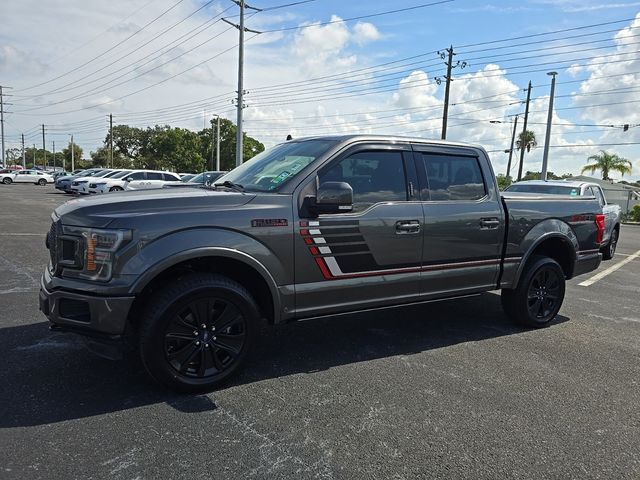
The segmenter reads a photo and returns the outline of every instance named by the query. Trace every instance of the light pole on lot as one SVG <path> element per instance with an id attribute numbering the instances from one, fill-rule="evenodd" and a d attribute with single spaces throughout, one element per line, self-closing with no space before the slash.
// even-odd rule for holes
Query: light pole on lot
<path id="1" fill-rule="evenodd" d="M 551 86 L 548 115 L 547 124 L 542 166 L 541 179 L 546 182 L 547 178 L 548 154 L 549 150 L 551 129 L 555 87 L 555 83 L 557 72 L 553 71 L 546 74 L 552 77 Z"/>
<path id="2" fill-rule="evenodd" d="M 508 164 L 507 166 L 506 177 L 510 177 L 510 172 L 513 153 L 515 139 L 515 135 L 519 116 L 516 114 L 513 124 L 512 137 L 510 147 L 510 149 L 504 151 L 505 153 L 509 153 Z M 489 123 L 504 123 L 497 120 L 493 120 Z"/>
<path id="3" fill-rule="evenodd" d="M 74 165 L 74 143 L 73 134 L 69 134 L 71 138 L 70 137 L 71 153 L 71 172 L 73 172 L 75 170 Z"/>
<path id="4" fill-rule="evenodd" d="M 218 171 L 220 170 L 220 116 L 214 113 L 214 117 L 216 120 L 216 132 L 215 137 L 216 155 L 216 159 L 215 170 Z M 211 165 L 212 171 L 214 168 L 213 162 L 214 148 L 213 150 L 214 142 L 214 138 L 213 118 L 212 120 L 212 140 L 211 161 Z"/>

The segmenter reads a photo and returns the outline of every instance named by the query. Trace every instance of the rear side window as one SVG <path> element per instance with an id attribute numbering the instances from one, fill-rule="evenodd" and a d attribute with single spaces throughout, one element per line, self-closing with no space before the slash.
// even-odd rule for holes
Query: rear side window
<path id="1" fill-rule="evenodd" d="M 145 173 L 143 172 L 135 172 L 126 177 L 126 178 L 134 180 L 143 180 L 145 177 Z"/>
<path id="2" fill-rule="evenodd" d="M 176 176 L 170 173 L 164 173 L 163 176 L 165 181 L 180 181 L 180 179 Z"/>
<path id="3" fill-rule="evenodd" d="M 147 180 L 163 180 L 163 178 L 162 173 L 156 172 L 147 172 Z"/>
<path id="4" fill-rule="evenodd" d="M 486 190 L 479 164 L 477 158 L 473 157 L 454 156 L 422 153 L 422 157 L 428 177 L 428 183 L 429 201 L 476 200 L 480 199 L 486 195 Z"/>

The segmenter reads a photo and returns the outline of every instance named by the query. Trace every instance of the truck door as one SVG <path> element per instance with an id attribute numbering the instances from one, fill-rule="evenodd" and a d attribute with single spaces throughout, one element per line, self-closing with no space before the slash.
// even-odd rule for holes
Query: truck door
<path id="1" fill-rule="evenodd" d="M 296 309 L 300 316 L 321 314 L 411 301 L 419 296 L 423 218 L 422 206 L 414 189 L 417 179 L 410 145 L 360 145 L 351 148 L 320 169 L 317 180 L 319 184 L 330 181 L 348 182 L 353 189 L 354 199 L 353 211 L 348 213 L 320 215 L 316 218 L 300 219 L 295 243 Z"/>
<path id="2" fill-rule="evenodd" d="M 439 297 L 485 290 L 496 284 L 499 271 L 504 225 L 503 211 L 488 159 L 484 155 L 479 158 L 479 151 L 472 149 L 422 146 L 414 146 L 417 170 L 421 181 L 421 194 L 425 216 L 422 280 L 422 291 L 427 296 Z"/>

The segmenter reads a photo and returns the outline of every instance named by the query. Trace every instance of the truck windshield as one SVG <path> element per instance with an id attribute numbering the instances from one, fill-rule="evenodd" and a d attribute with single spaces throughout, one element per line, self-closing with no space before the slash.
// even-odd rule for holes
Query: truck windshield
<path id="1" fill-rule="evenodd" d="M 221 183 L 227 181 L 242 186 L 245 191 L 261 191 L 266 192 L 275 191 L 287 181 L 294 177 L 317 158 L 323 154 L 332 146 L 336 144 L 336 140 L 324 140 L 289 141 L 266 150 L 220 178 L 215 183 Z"/>
<path id="2" fill-rule="evenodd" d="M 537 185 L 515 184 L 510 186 L 505 190 L 508 192 L 518 192 L 531 193 L 546 194 L 565 195 L 578 196 L 580 193 L 580 189 L 576 187 L 565 186 L 549 184 L 550 185 Z"/>

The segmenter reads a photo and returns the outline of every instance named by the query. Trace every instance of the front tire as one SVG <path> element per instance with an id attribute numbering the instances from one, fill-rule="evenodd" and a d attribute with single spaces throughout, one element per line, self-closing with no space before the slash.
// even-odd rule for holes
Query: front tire
<path id="1" fill-rule="evenodd" d="M 603 260 L 610 260 L 614 257 L 617 246 L 619 236 L 619 232 L 617 228 L 613 228 L 615 229 L 612 231 L 610 239 L 608 243 L 601 251 L 603 255 Z"/>
<path id="2" fill-rule="evenodd" d="M 123 188 L 118 186 L 114 186 L 109 189 L 109 192 L 116 192 L 123 191 Z"/>
<path id="3" fill-rule="evenodd" d="M 41 186 L 45 186 L 47 184 L 47 180 L 45 179 L 39 179 L 37 183 Z"/>
<path id="4" fill-rule="evenodd" d="M 140 335 L 140 353 L 144 366 L 152 377 L 160 383 L 172 389 L 184 392 L 195 392 L 208 391 L 218 386 L 238 372 L 256 336 L 260 316 L 258 308 L 250 293 L 241 285 L 221 275 L 202 273 L 193 273 L 178 279 L 152 297 L 142 320 Z"/>
<path id="5" fill-rule="evenodd" d="M 504 311 L 513 321 L 528 326 L 537 328 L 547 326 L 554 319 L 561 308 L 565 293 L 565 276 L 563 270 L 557 262 L 549 257 L 535 256 L 530 259 L 515 289 L 503 289 L 501 298 Z"/>
<path id="6" fill-rule="evenodd" d="M 12 179 L 8 177 L 4 177 L 6 178 L 3 178 L 2 183 L 6 185 L 10 185 L 12 183 Z"/>

